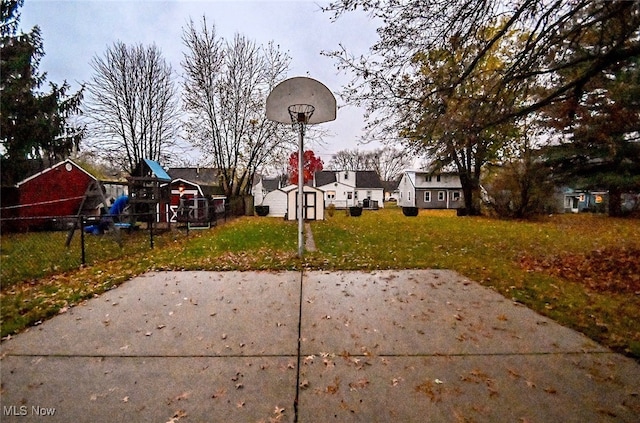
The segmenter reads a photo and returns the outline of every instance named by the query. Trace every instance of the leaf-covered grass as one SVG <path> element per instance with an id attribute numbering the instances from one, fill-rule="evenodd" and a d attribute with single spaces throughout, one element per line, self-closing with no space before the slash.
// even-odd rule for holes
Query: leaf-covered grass
<path id="1" fill-rule="evenodd" d="M 640 358 L 640 293 L 630 288 L 621 291 L 608 287 L 615 272 L 606 264 L 613 259 L 624 263 L 626 274 L 633 275 L 639 259 L 634 254 L 640 247 L 640 221 L 589 214 L 551 216 L 534 222 L 504 221 L 481 217 L 458 217 L 450 211 L 421 211 L 419 217 L 405 217 L 395 206 L 380 211 L 365 211 L 361 217 L 350 217 L 339 211 L 325 221 L 311 222 L 317 251 L 306 253 L 303 260 L 297 259 L 297 223 L 269 218 L 243 217 L 207 231 L 193 231 L 188 239 L 177 237 L 163 247 L 124 255 L 118 259 L 8 287 L 2 286 L 2 335 L 10 334 L 148 270 L 191 269 L 216 270 L 291 270 L 304 268 L 334 270 L 359 270 L 421 268 L 437 268 L 452 269 L 569 327 L 573 328 L 610 347 Z M 579 271 L 561 271 L 564 265 L 578 266 Z"/>
<path id="2" fill-rule="evenodd" d="M 11 233 L 2 235 L 0 247 L 1 257 L 0 275 L 3 289 L 16 283 L 58 274 L 76 269 L 82 264 L 81 241 L 81 234 L 77 230 L 72 238 L 69 247 L 65 247 L 68 232 L 64 231 L 53 232 Z M 85 235 L 85 258 L 86 264 L 91 265 L 121 257 L 143 253 L 150 250 L 150 240 L 149 233 L 143 229 L 127 234 L 123 232 L 120 235 L 122 242 L 120 247 L 116 238 L 112 233 L 101 236 Z M 160 246 L 185 236 L 176 232 L 159 235 L 155 237 L 155 243 Z"/>

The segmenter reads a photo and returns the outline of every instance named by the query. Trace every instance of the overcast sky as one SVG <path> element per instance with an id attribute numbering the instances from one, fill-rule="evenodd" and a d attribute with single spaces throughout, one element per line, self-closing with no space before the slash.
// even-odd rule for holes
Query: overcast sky
<path id="1" fill-rule="evenodd" d="M 57 83 L 67 80 L 75 88 L 91 78 L 92 72 L 89 62 L 96 55 L 102 56 L 108 47 L 119 40 L 129 45 L 140 43 L 147 45 L 155 43 L 178 74 L 182 71 L 180 65 L 184 48 L 181 40 L 182 29 L 191 17 L 198 24 L 204 14 L 209 23 L 215 23 L 218 35 L 230 40 L 237 32 L 263 45 L 272 40 L 292 56 L 292 65 L 288 76 L 309 76 L 322 82 L 336 94 L 339 106 L 344 103 L 337 94 L 350 77 L 337 71 L 333 59 L 321 55 L 320 51 L 335 50 L 341 42 L 350 52 L 363 53 L 376 41 L 375 25 L 364 13 L 351 13 L 331 23 L 331 15 L 320 10 L 320 5 L 327 3 L 302 0 L 277 1 L 267 0 L 235 0 L 163 1 L 157 0 L 135 1 L 93 0 L 26 0 L 21 12 L 21 29 L 26 32 L 35 24 L 41 28 L 44 41 L 45 56 L 40 66 L 40 72 L 47 72 L 48 80 Z M 379 147 L 379 144 L 357 145 L 364 124 L 361 110 L 348 106 L 338 110 L 336 121 L 323 125 L 330 133 L 324 144 L 313 148 L 327 164 L 332 153 L 347 148 L 366 150 Z"/>

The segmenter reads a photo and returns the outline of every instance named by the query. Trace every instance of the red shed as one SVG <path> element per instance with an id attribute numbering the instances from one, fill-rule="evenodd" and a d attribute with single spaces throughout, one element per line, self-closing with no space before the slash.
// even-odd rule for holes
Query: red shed
<path id="1" fill-rule="evenodd" d="M 20 203 L 20 217 L 25 218 L 52 216 L 67 216 L 76 215 L 89 185 L 97 179 L 71 160 L 67 159 L 18 183 Z M 52 219 L 36 219 L 25 222 L 29 226 L 41 226 Z"/>

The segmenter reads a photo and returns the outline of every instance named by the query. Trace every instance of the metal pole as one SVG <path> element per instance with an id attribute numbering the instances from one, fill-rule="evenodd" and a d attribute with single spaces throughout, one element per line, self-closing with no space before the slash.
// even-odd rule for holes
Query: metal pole
<path id="1" fill-rule="evenodd" d="M 85 224 L 85 218 L 82 214 L 79 218 L 80 233 L 81 243 L 81 264 L 84 266 L 86 263 L 85 242 L 85 236 L 84 232 Z"/>
<path id="2" fill-rule="evenodd" d="M 150 211 L 149 218 L 149 222 L 148 227 L 149 225 L 150 239 L 150 248 L 153 249 L 154 247 L 153 227 L 153 220 L 155 219 L 153 211 Z"/>
<path id="3" fill-rule="evenodd" d="M 304 122 L 298 122 L 299 130 L 298 172 L 298 205 L 297 209 L 298 217 L 298 255 L 301 259 L 304 251 L 303 214 L 303 188 L 304 184 L 303 177 L 303 149 L 304 127 Z"/>

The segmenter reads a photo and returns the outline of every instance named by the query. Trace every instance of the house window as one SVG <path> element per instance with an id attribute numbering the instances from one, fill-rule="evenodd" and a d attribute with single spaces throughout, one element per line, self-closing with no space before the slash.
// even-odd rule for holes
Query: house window
<path id="1" fill-rule="evenodd" d="M 347 192 L 347 199 L 352 199 L 353 193 L 351 192 Z"/>
<path id="2" fill-rule="evenodd" d="M 452 194 L 452 201 L 459 201 L 461 197 L 460 192 L 458 191 L 453 191 Z"/>
<path id="3" fill-rule="evenodd" d="M 437 175 L 437 179 L 436 177 L 437 182 L 441 182 L 441 175 Z"/>
<path id="4" fill-rule="evenodd" d="M 426 191 L 424 194 L 424 201 L 427 202 L 431 202 L 431 193 L 430 191 Z"/>
<path id="5" fill-rule="evenodd" d="M 445 201 L 446 197 L 446 192 L 444 191 L 439 191 L 438 194 L 438 201 Z"/>
<path id="6" fill-rule="evenodd" d="M 409 190 L 407 193 L 407 201 L 411 201 L 411 193 Z"/>
<path id="7" fill-rule="evenodd" d="M 336 192 L 334 191 L 327 191 L 327 199 L 334 200 L 336 196 Z"/>
<path id="8" fill-rule="evenodd" d="M 347 180 L 348 178 L 348 174 L 349 176 L 348 172 L 345 172 L 344 175 L 344 179 Z"/>
<path id="9" fill-rule="evenodd" d="M 425 176 L 425 182 L 432 182 L 432 176 Z"/>

